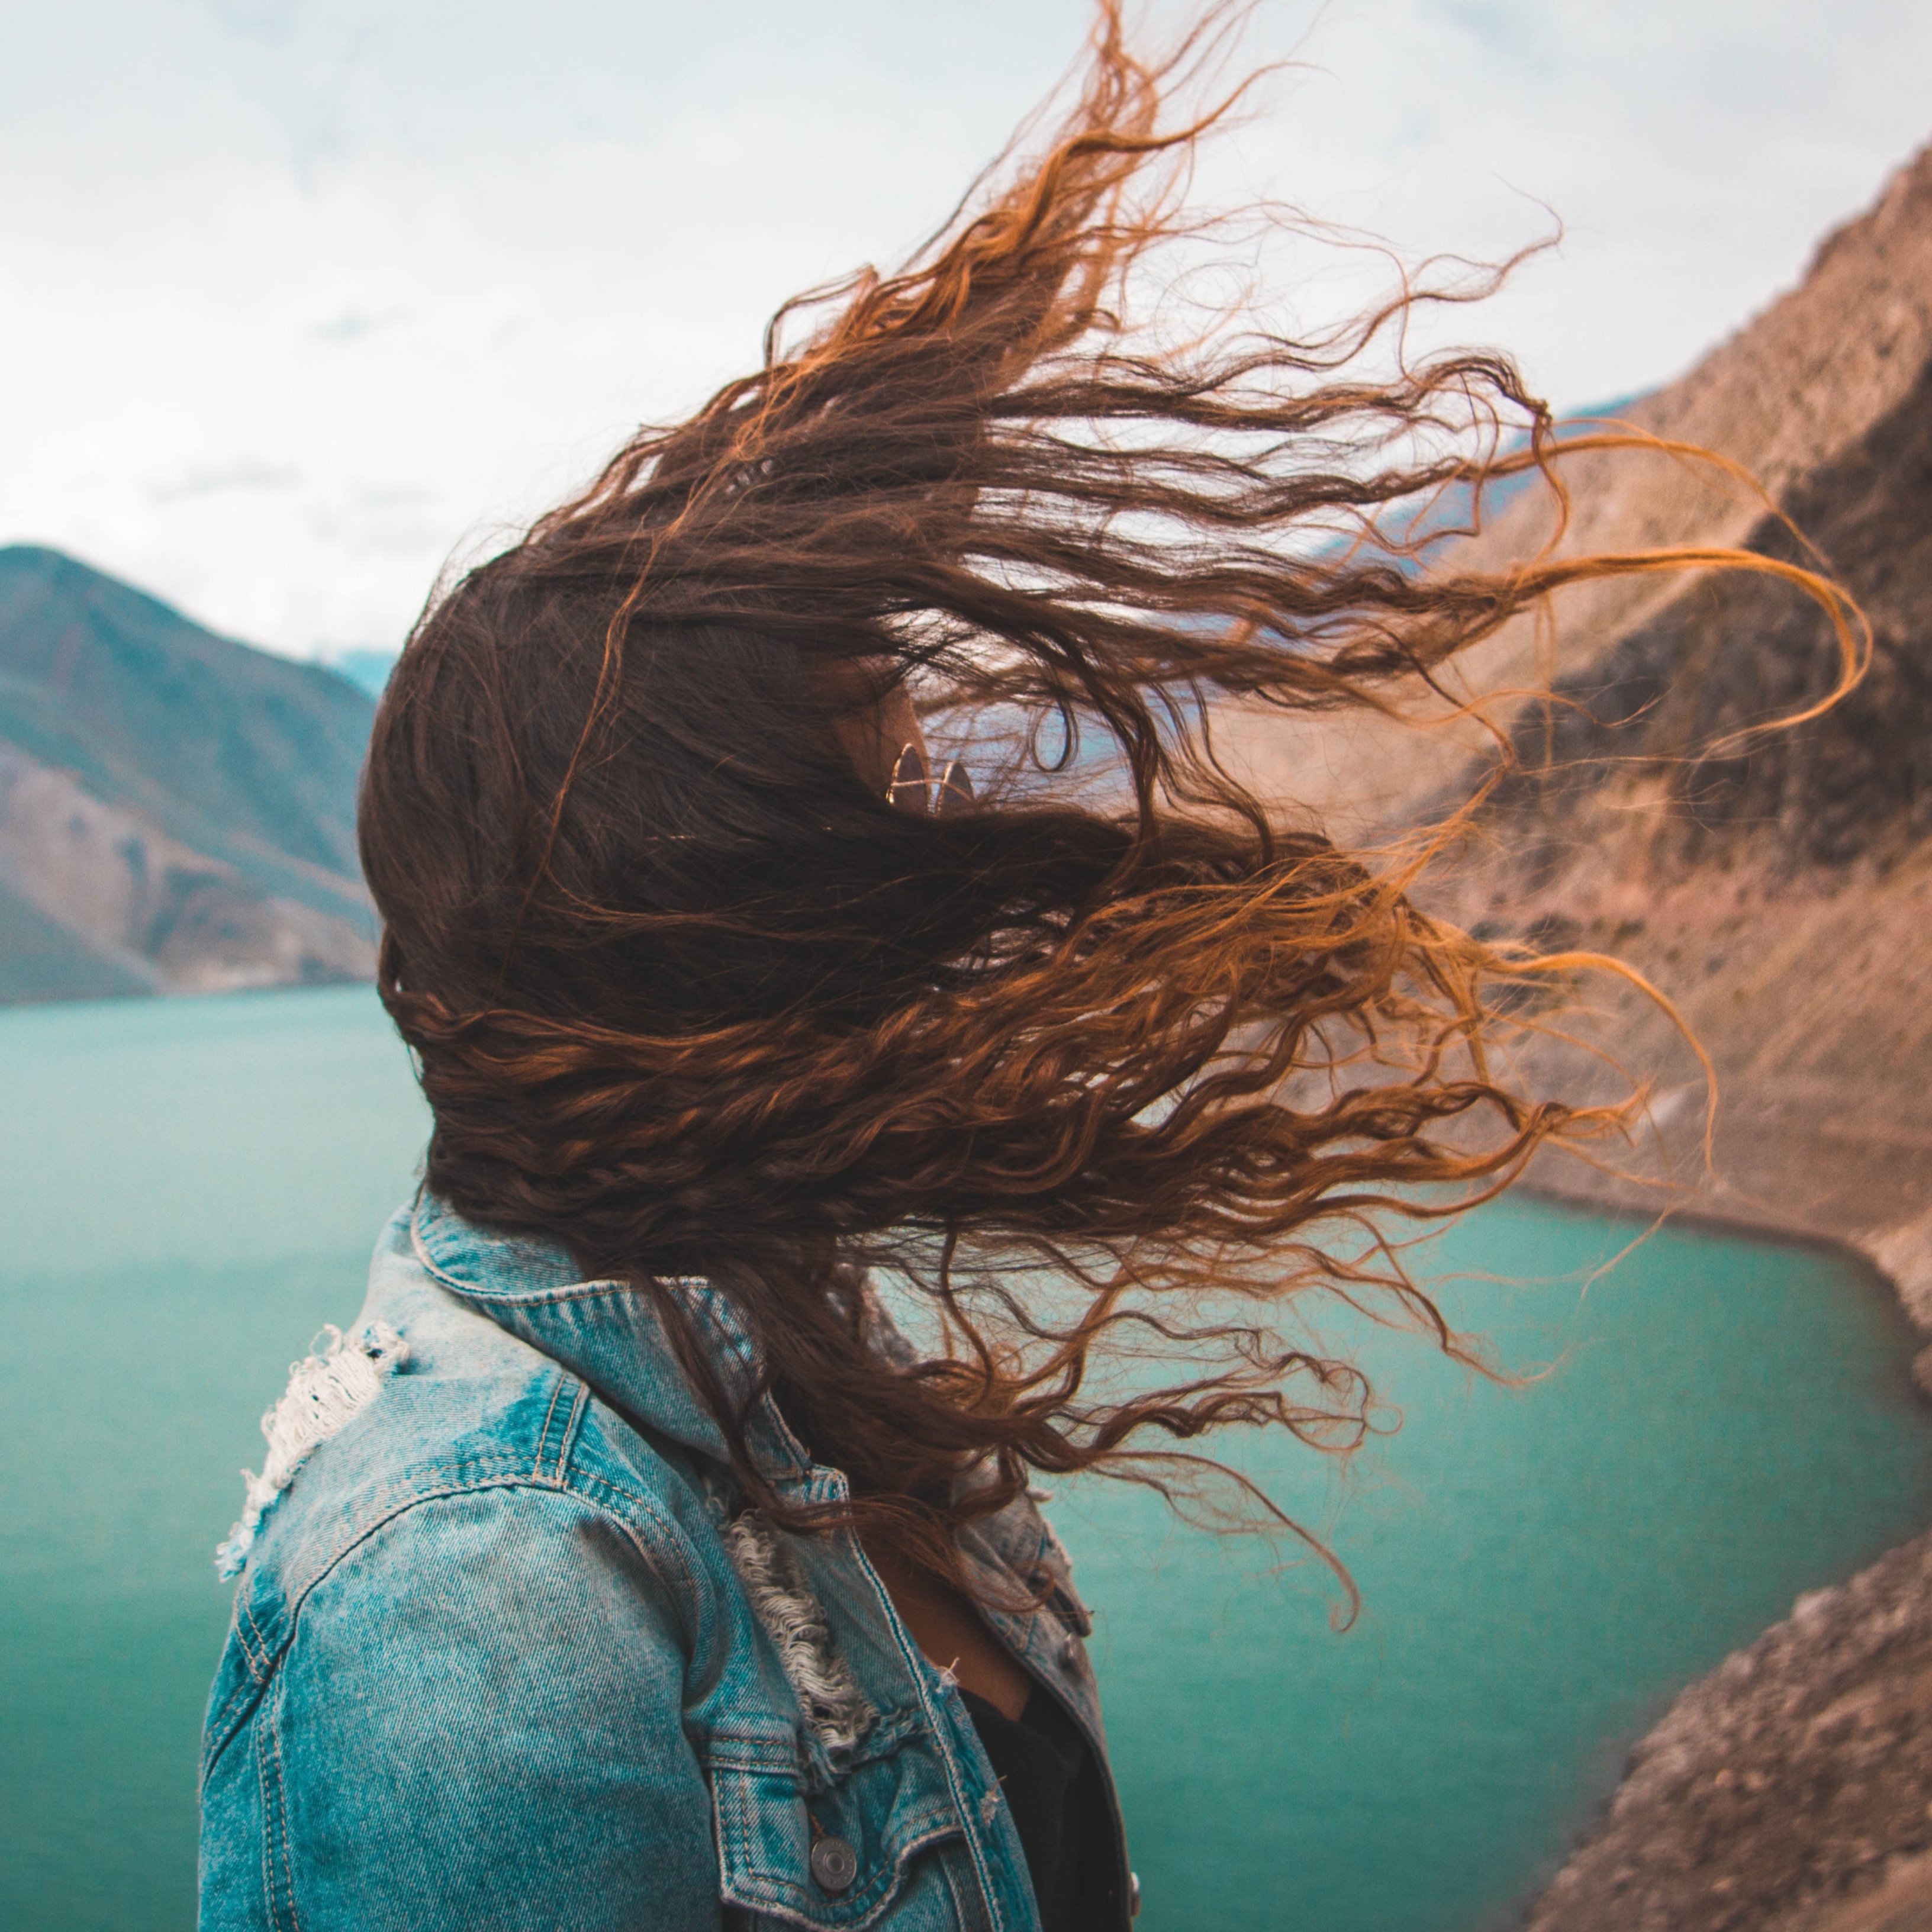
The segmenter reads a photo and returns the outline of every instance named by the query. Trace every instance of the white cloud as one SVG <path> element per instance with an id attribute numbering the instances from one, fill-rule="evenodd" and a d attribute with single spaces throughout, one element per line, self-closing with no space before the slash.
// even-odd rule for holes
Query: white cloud
<path id="1" fill-rule="evenodd" d="M 291 651 L 397 640 L 451 548 L 506 526 L 574 482 L 638 420 L 676 411 L 754 358 L 764 316 L 784 294 L 915 241 L 1073 58 L 1088 18 L 1083 0 L 986 0 L 944 8 L 892 0 L 745 1 L 728 11 L 638 0 L 568 0 L 540 9 L 494 0 L 66 0 L 58 8 L 0 0 L 0 358 L 8 460 L 0 469 L 0 538 L 57 542 L 171 596 L 218 627 Z M 1257 16 L 1253 48 L 1306 59 L 1208 172 L 1210 194 L 1268 190 L 1420 250 L 1504 254 L 1564 219 L 1566 241 L 1466 327 L 1519 350 L 1534 381 L 1568 404 L 1624 393 L 1668 376 L 1796 275 L 1818 232 L 1859 206 L 1932 127 L 1932 12 L 1918 1 L 1630 0 L 1616 8 L 1552 0 L 1277 0 Z"/>

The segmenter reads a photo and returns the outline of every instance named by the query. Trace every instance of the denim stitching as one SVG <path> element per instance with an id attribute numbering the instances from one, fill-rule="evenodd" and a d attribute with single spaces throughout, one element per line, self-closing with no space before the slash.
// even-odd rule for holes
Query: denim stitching
<path id="1" fill-rule="evenodd" d="M 561 1437 L 553 1478 L 561 1485 L 567 1486 L 567 1468 L 573 1456 L 581 1424 L 589 1407 L 590 1396 L 589 1387 L 580 1381 L 578 1384 L 575 1398 Z"/>
<path id="2" fill-rule="evenodd" d="M 260 1640 L 261 1634 L 255 1623 L 250 1606 L 237 1598 L 234 1616 L 236 1635 L 251 1675 L 258 1686 L 263 1680 L 268 1652 L 266 1643 L 260 1646 L 259 1655 L 256 1644 L 251 1638 Z"/>
<path id="3" fill-rule="evenodd" d="M 940 1763 L 969 1858 L 986 1902 L 988 1920 L 998 1932 L 1002 1932 L 1005 1922 L 988 1863 L 987 1849 L 969 1816 L 962 1778 L 964 1767 L 958 1762 L 950 1738 L 948 1717 L 940 1708 L 926 1674 L 928 1668 L 913 1646 L 876 1571 L 860 1549 L 855 1554 L 862 1574 L 871 1586 L 911 1675 L 920 1706 L 936 1746 Z"/>
<path id="4" fill-rule="evenodd" d="M 262 1722 L 273 1753 L 274 1764 L 272 1779 L 266 1754 L 260 1754 L 264 1796 L 265 1876 L 268 1881 L 266 1900 L 272 1928 L 279 1932 L 285 1922 L 289 1932 L 299 1932 L 299 1922 L 296 1907 L 292 1855 L 288 1837 L 286 1773 L 280 1742 L 280 1687 L 278 1684 L 270 1694 L 262 1714 Z M 269 1836 L 272 1819 L 281 1841 L 282 1868 L 286 1880 L 287 1917 L 284 1922 L 278 1900 L 272 1842 Z"/>
<path id="5" fill-rule="evenodd" d="M 807 1788 L 805 1772 L 798 1756 L 795 1733 L 783 1737 L 748 1736 L 726 1732 L 716 1732 L 698 1753 L 707 1775 L 715 1772 L 737 1772 L 784 1779 L 802 1792 Z"/>
<path id="6" fill-rule="evenodd" d="M 219 1712 L 210 1717 L 206 1724 L 198 1779 L 198 1789 L 203 1790 L 217 1762 L 232 1736 L 232 1731 L 224 1731 L 236 1706 L 245 1696 L 258 1698 L 262 1686 L 251 1677 L 232 1693 Z"/>
<path id="7" fill-rule="evenodd" d="M 299 1917 L 296 1906 L 292 1849 L 289 1834 L 286 1775 L 281 1742 L 282 1688 L 278 1685 L 272 1708 L 272 1727 L 278 1797 L 278 1814 L 282 1839 L 284 1869 L 287 1896 L 288 1918 L 291 1932 L 300 1932 Z"/>
<path id="8" fill-rule="evenodd" d="M 250 1629 L 260 1634 L 245 1606 L 238 1600 L 232 1631 L 248 1666 L 248 1676 L 236 1686 L 218 1712 L 211 1713 L 205 1722 L 200 1777 L 203 1784 L 234 1732 L 230 1721 L 238 1706 L 259 1698 L 270 1676 L 272 1659 L 265 1644 L 260 1659 L 255 1654 L 242 1627 L 245 1620 Z"/>
<path id="9" fill-rule="evenodd" d="M 259 1658 L 250 1644 L 248 1633 L 253 1631 L 259 1640 L 262 1636 L 248 1608 L 238 1597 L 232 1631 L 248 1666 L 248 1676 L 234 1689 L 218 1712 L 212 1712 L 205 1720 L 197 1784 L 203 1787 L 246 1718 L 248 1707 L 260 1698 L 272 1674 L 273 1654 L 263 1639 Z"/>
<path id="10" fill-rule="evenodd" d="M 519 1457 L 515 1472 L 492 1475 L 478 1480 L 451 1484 L 412 1495 L 369 1522 L 338 1550 L 328 1562 L 290 1593 L 285 1606 L 287 1630 L 267 1660 L 271 1676 L 290 1644 L 306 1598 L 351 1551 L 410 1509 L 424 1503 L 495 1489 L 530 1488 L 570 1496 L 594 1508 L 596 1505 L 575 1488 L 549 1481 L 536 1482 L 528 1474 L 524 1459 Z M 662 1552 L 638 1538 L 635 1526 L 616 1511 L 605 1510 L 653 1570 L 663 1574 Z M 641 1498 L 635 1498 L 656 1520 L 656 1526 L 676 1541 L 671 1525 Z M 675 1567 L 688 1583 L 693 1573 L 679 1552 Z"/>
<path id="11" fill-rule="evenodd" d="M 717 1780 L 713 1787 L 716 1812 L 718 1816 L 721 1876 L 729 1886 L 735 1881 L 741 1892 L 730 1902 L 819 1931 L 826 1922 L 823 1911 L 802 1885 L 786 1874 L 763 1870 L 742 1858 L 728 1859 L 724 1840 L 735 1834 L 726 1827 L 727 1807 L 740 1846 L 748 1846 L 756 1837 L 751 1822 L 756 1815 L 749 1792 L 750 1777 L 741 1772 Z M 858 1932 L 878 1922 L 902 1891 L 908 1869 L 916 1855 L 962 1832 L 958 1818 L 937 1800 L 905 1821 L 902 1835 L 892 1850 L 891 1867 L 878 1897 L 859 1918 L 836 1920 Z"/>
<path id="12" fill-rule="evenodd" d="M 540 1479 L 543 1475 L 545 1451 L 550 1426 L 558 1402 L 569 1378 L 560 1373 L 556 1376 L 543 1424 L 538 1432 L 532 1474 Z"/>
<path id="13" fill-rule="evenodd" d="M 365 1500 L 364 1513 L 310 1572 L 291 1582 L 284 1593 L 288 1605 L 296 1604 L 346 1553 L 376 1528 L 415 1502 L 475 1487 L 499 1486 L 506 1480 L 530 1481 L 528 1452 L 503 1452 L 429 1466 L 414 1475 L 387 1482 L 373 1490 Z"/>
<path id="14" fill-rule="evenodd" d="M 939 1867 L 953 1905 L 956 1923 L 961 1928 L 973 1928 L 988 1923 L 983 1898 L 972 1900 L 970 1905 L 960 1883 L 961 1876 L 955 1858 L 941 1857 Z"/>
<path id="15" fill-rule="evenodd" d="M 265 1666 L 273 1653 L 274 1646 L 269 1630 L 254 1616 L 254 1606 L 251 1604 L 243 1606 L 242 1612 L 254 1638 L 260 1660 Z"/>
<path id="16" fill-rule="evenodd" d="M 430 1255 L 420 1230 L 420 1198 L 409 1223 L 411 1246 L 417 1260 L 439 1282 L 464 1300 L 508 1306 L 534 1307 L 568 1301 L 627 1297 L 636 1293 L 632 1283 L 608 1277 L 590 1278 L 545 1288 L 506 1291 L 464 1281 L 441 1267 Z M 724 1310 L 730 1306 L 724 1296 L 700 1276 L 658 1278 L 694 1292 L 698 1306 L 718 1330 L 721 1338 L 746 1366 L 745 1353 L 751 1338 Z"/>
<path id="17" fill-rule="evenodd" d="M 254 1741 L 259 1794 L 262 1811 L 261 1873 L 266 1909 L 272 1932 L 275 1932 L 276 1914 L 272 1821 L 274 1814 L 268 1776 L 267 1749 L 262 1732 L 258 1728 Z"/>
<path id="18" fill-rule="evenodd" d="M 464 1299 L 510 1305 L 536 1305 L 564 1300 L 601 1298 L 627 1292 L 626 1283 L 608 1279 L 584 1280 L 545 1289 L 513 1292 L 481 1288 L 458 1279 L 440 1266 L 429 1255 L 419 1227 L 420 1201 L 411 1216 L 410 1227 L 411 1245 L 417 1259 L 440 1282 Z"/>
<path id="19" fill-rule="evenodd" d="M 703 1592 L 698 1565 L 687 1558 L 685 1538 L 657 1504 L 604 1478 L 579 1469 L 570 1485 L 557 1485 L 565 1493 L 577 1496 L 593 1507 L 600 1507 L 590 1492 L 600 1490 L 631 1504 L 659 1532 L 662 1544 L 646 1541 L 626 1514 L 614 1508 L 602 1510 L 617 1526 L 648 1568 L 664 1580 L 685 1626 L 686 1637 L 694 1642 L 700 1620 L 698 1608 Z M 667 1557 L 675 1574 L 666 1576 Z"/>
<path id="20" fill-rule="evenodd" d="M 230 1723 L 238 1705 L 260 1696 L 272 1685 L 280 1658 L 293 1640 L 295 1628 L 307 1596 L 360 1543 L 418 1504 L 494 1489 L 526 1487 L 573 1496 L 614 1521 L 648 1568 L 671 1586 L 674 1603 L 689 1636 L 694 1635 L 697 1624 L 695 1572 L 679 1549 L 676 1527 L 645 1500 L 591 1478 L 590 1482 L 626 1496 L 649 1515 L 671 1546 L 662 1550 L 639 1537 L 634 1526 L 615 1510 L 603 1509 L 579 1487 L 529 1477 L 525 1459 L 519 1457 L 506 1472 L 485 1474 L 480 1480 L 450 1484 L 406 1496 L 341 1545 L 317 1571 L 290 1593 L 284 1604 L 286 1631 L 272 1646 L 243 1606 L 237 1603 L 238 1623 L 245 1616 L 262 1641 L 260 1659 L 251 1653 L 245 1636 L 240 1639 L 252 1675 L 206 1722 L 200 1778 L 204 1784 L 240 1728 L 240 1719 Z"/>
<path id="21" fill-rule="evenodd" d="M 461 1280 L 440 1266 L 429 1253 L 419 1226 L 422 1202 L 419 1196 L 410 1220 L 410 1242 L 416 1260 L 436 1280 L 458 1298 L 484 1306 L 535 1308 L 568 1302 L 632 1296 L 636 1292 L 630 1283 L 608 1279 L 590 1280 L 543 1289 L 505 1292 Z M 661 1277 L 693 1292 L 696 1313 L 710 1325 L 724 1352 L 749 1376 L 757 1372 L 754 1346 L 724 1296 L 701 1277 Z M 759 1405 L 760 1416 L 776 1438 L 781 1454 L 777 1459 L 790 1474 L 810 1471 L 812 1460 L 767 1394 Z"/>

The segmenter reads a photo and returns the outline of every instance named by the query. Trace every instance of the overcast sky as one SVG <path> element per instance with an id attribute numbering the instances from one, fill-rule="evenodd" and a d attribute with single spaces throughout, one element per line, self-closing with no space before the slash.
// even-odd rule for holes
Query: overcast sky
<path id="1" fill-rule="evenodd" d="M 755 359 L 764 318 L 787 292 L 916 241 L 1070 64 L 1090 17 L 1085 0 L 0 0 L 0 540 L 51 542 L 134 580 L 226 632 L 297 655 L 398 644 L 438 568 L 580 481 L 637 421 L 678 411 Z M 1274 192 L 1418 254 L 1442 247 L 1498 255 L 1564 220 L 1568 238 L 1464 330 L 1510 348 L 1560 406 L 1623 395 L 1670 378 L 1796 277 L 1820 232 L 1857 210 L 1932 130 L 1932 4 L 1901 0 L 1261 0 L 1250 49 L 1302 59 L 1218 162 L 1215 184 Z"/>

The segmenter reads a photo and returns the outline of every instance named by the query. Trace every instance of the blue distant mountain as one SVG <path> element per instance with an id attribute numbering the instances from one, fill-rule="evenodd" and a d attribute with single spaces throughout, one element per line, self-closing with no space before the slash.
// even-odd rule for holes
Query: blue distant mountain
<path id="1" fill-rule="evenodd" d="M 365 647 L 338 652 L 326 658 L 327 666 L 358 686 L 374 699 L 380 699 L 400 653 L 394 650 Z"/>
<path id="2" fill-rule="evenodd" d="M 291 662 L 211 632 L 161 602 L 56 550 L 26 546 L 0 548 L 0 1000 L 196 991 L 364 978 L 372 972 L 376 919 L 358 872 L 354 835 L 356 787 L 374 710 L 369 694 L 334 670 Z"/>
<path id="3" fill-rule="evenodd" d="M 1475 490 L 1466 483 L 1451 485 L 1423 500 L 1412 500 L 1391 505 L 1381 520 L 1383 530 L 1402 547 L 1403 569 L 1420 572 L 1439 561 L 1450 545 L 1479 528 L 1491 526 L 1513 503 L 1542 483 L 1538 471 L 1532 469 L 1490 482 L 1482 490 L 1479 507 Z M 1563 416 L 1554 426 L 1559 442 L 1589 434 L 1618 419 L 1643 399 L 1643 392 L 1622 397 Z M 1517 433 L 1504 439 L 1499 453 L 1511 456 L 1528 448 L 1528 436 Z"/>

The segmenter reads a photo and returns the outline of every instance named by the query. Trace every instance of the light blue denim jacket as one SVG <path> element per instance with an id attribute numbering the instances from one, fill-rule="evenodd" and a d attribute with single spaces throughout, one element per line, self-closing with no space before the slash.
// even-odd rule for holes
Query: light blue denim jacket
<path id="1" fill-rule="evenodd" d="M 483 1232 L 426 1194 L 384 1231 L 358 1327 L 300 1370 L 270 1421 L 271 1458 L 228 1551 L 242 1580 L 204 1732 L 200 1923 L 204 1932 L 698 1932 L 775 1926 L 943 1932 L 1036 1932 L 1038 1921 L 1019 1838 L 956 1688 L 921 1654 L 852 1538 L 784 1536 L 738 1503 L 716 1429 L 676 1366 L 664 1332 L 643 1298 L 611 1282 L 584 1281 L 561 1249 Z M 1104 1763 L 1100 1714 L 1065 1555 L 1031 1502 L 1023 1498 L 963 1536 L 966 1564 L 1016 1596 L 1049 1591 L 1045 1608 L 986 1617 L 1018 1661 L 1073 1714 Z M 810 1460 L 768 1400 L 753 1413 L 751 1448 L 782 1496 L 842 1497 L 843 1478 Z M 752 1344 L 726 1300 L 697 1281 L 679 1284 L 712 1335 L 727 1382 L 752 1372 Z"/>

